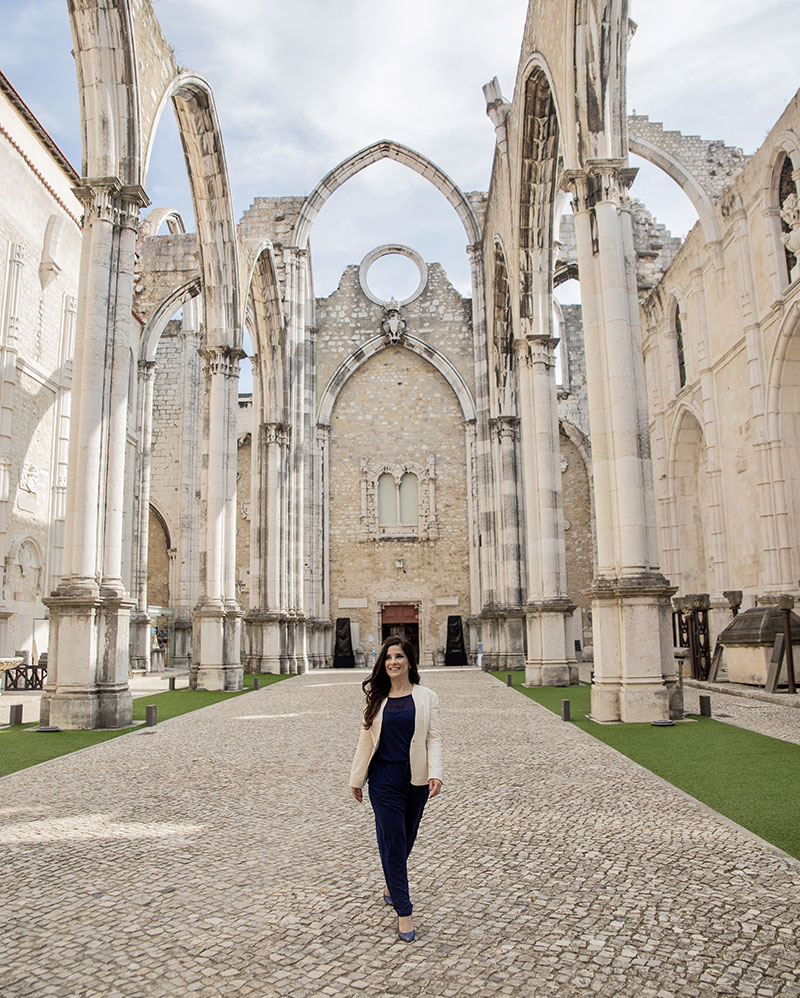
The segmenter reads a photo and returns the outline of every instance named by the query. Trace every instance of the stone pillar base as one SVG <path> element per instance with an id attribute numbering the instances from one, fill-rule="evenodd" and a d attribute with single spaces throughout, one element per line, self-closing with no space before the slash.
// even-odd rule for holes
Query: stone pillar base
<path id="1" fill-rule="evenodd" d="M 132 726 L 132 695 L 126 684 L 116 689 L 110 689 L 106 687 L 100 688 L 98 692 L 98 715 L 99 727 L 112 729 Z"/>
<path id="2" fill-rule="evenodd" d="M 221 604 L 208 603 L 194 608 L 194 637 L 193 646 L 196 652 L 190 675 L 190 686 L 197 689 L 218 690 L 225 690 L 226 674 L 224 659 L 224 623 L 225 611 Z"/>
<path id="3" fill-rule="evenodd" d="M 251 610 L 244 619 L 248 634 L 249 652 L 247 662 L 248 670 L 252 673 L 288 673 L 286 617 L 283 613 L 275 612 Z"/>
<path id="4" fill-rule="evenodd" d="M 40 725 L 57 727 L 63 730 L 86 730 L 99 728 L 99 711 L 96 691 L 86 690 L 73 692 L 62 688 L 50 696 L 47 711 L 43 701 L 40 713 Z"/>
<path id="5" fill-rule="evenodd" d="M 234 601 L 226 602 L 225 614 L 223 624 L 224 690 L 237 691 L 243 689 L 243 670 L 241 658 L 241 620 L 243 615 L 239 604 Z"/>
<path id="6" fill-rule="evenodd" d="M 525 665 L 526 675 L 525 686 L 569 686 L 577 674 L 577 663 L 569 639 L 572 632 L 570 622 L 575 606 L 567 598 L 527 603 L 525 609 L 527 636 L 527 659 Z"/>
<path id="7" fill-rule="evenodd" d="M 131 616 L 130 627 L 130 668 L 132 672 L 140 672 L 149 673 L 151 669 L 150 649 L 151 645 L 150 634 L 150 619 L 146 612 L 135 611 Z"/>
<path id="8" fill-rule="evenodd" d="M 614 722 L 645 723 L 670 718 L 671 709 L 677 709 L 677 697 L 668 690 L 665 677 L 673 678 L 675 673 L 671 625 L 671 598 L 675 590 L 660 573 L 646 573 L 641 575 L 617 579 L 600 578 L 595 580 L 592 591 L 594 650 L 594 681 L 591 698 L 591 717 L 598 722 Z"/>
<path id="9" fill-rule="evenodd" d="M 98 719 L 100 728 L 116 728 L 127 727 L 132 724 L 132 697 L 128 684 L 130 633 L 130 616 L 135 604 L 126 595 L 119 579 L 117 585 L 101 588 L 102 602 L 97 612 L 98 628 L 98 663 L 97 676 L 98 698 Z"/>
<path id="10" fill-rule="evenodd" d="M 192 663 L 193 623 L 191 617 L 184 616 L 176 618 L 174 626 L 174 644 L 173 667 L 178 670 L 190 670 Z"/>
<path id="11" fill-rule="evenodd" d="M 56 595 L 43 600 L 50 613 L 49 682 L 40 706 L 40 724 L 70 730 L 129 727 L 132 722 L 132 699 L 127 681 L 128 669 L 131 603 L 121 591 L 103 595 L 93 580 L 66 580 Z"/>

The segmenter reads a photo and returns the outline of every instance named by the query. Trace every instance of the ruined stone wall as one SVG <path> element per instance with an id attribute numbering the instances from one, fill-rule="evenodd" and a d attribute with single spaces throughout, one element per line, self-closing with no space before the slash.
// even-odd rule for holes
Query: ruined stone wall
<path id="1" fill-rule="evenodd" d="M 137 243 L 137 257 L 134 287 L 134 310 L 143 322 L 147 321 L 155 310 L 168 295 L 200 272 L 200 262 L 196 233 L 141 236 Z"/>
<path id="2" fill-rule="evenodd" d="M 558 416 L 561 429 L 559 442 L 561 457 L 568 595 L 577 606 L 582 628 L 582 640 L 584 647 L 592 643 L 590 605 L 587 593 L 592 581 L 594 569 L 594 533 L 591 474 L 587 461 L 590 456 L 588 400 L 587 396 L 585 352 L 581 305 L 562 306 L 562 325 L 560 329 L 564 383 L 558 391 Z"/>
<path id="3" fill-rule="evenodd" d="M 250 537 L 252 516 L 251 503 L 252 492 L 251 485 L 252 436 L 249 430 L 252 407 L 252 402 L 249 396 L 241 396 L 239 402 L 239 422 L 240 428 L 237 459 L 237 509 L 236 532 L 236 571 L 237 593 L 243 612 L 247 612 L 251 606 L 250 573 Z M 241 430 L 243 426 L 249 427 L 246 431 Z"/>
<path id="4" fill-rule="evenodd" d="M 174 538 L 181 515 L 181 497 L 184 482 L 181 475 L 182 448 L 181 437 L 183 402 L 180 380 L 177 375 L 187 361 L 185 356 L 180 321 L 172 320 L 168 324 L 159 342 L 156 353 L 156 371 L 154 376 L 151 469 L 151 500 L 157 507 Z"/>
<path id="5" fill-rule="evenodd" d="M 567 577 L 567 591 L 571 601 L 577 605 L 581 624 L 578 633 L 582 633 L 583 646 L 591 644 L 591 623 L 589 589 L 592 582 L 594 570 L 594 546 L 589 474 L 583 456 L 576 445 L 561 432 L 559 442 L 561 461 Z"/>

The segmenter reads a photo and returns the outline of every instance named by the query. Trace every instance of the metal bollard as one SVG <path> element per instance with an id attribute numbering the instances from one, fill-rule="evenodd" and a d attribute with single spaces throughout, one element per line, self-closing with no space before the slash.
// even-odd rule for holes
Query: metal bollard
<path id="1" fill-rule="evenodd" d="M 146 727 L 156 726 L 157 722 L 157 705 L 146 705 Z"/>
<path id="2" fill-rule="evenodd" d="M 176 676 L 168 676 L 168 687 L 169 691 L 174 691 L 176 687 L 175 685 L 176 681 Z"/>
<path id="3" fill-rule="evenodd" d="M 9 722 L 9 726 L 21 725 L 23 722 L 23 704 L 14 704 L 10 706 Z"/>
<path id="4" fill-rule="evenodd" d="M 571 717 L 570 718 L 571 703 L 569 699 L 561 699 L 561 717 L 562 721 L 570 721 Z"/>
<path id="5" fill-rule="evenodd" d="M 709 695 L 700 695 L 699 700 L 701 716 L 710 718 L 712 717 L 711 698 Z"/>
<path id="6" fill-rule="evenodd" d="M 260 679 L 258 676 L 254 676 L 253 679 L 253 690 L 255 691 L 260 689 Z"/>
<path id="7" fill-rule="evenodd" d="M 508 672 L 506 678 L 506 683 L 507 687 L 512 687 L 512 673 Z"/>

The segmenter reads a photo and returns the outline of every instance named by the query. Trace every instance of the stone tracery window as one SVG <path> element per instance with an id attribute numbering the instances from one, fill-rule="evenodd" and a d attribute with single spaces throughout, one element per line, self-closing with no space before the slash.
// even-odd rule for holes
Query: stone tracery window
<path id="1" fill-rule="evenodd" d="M 403 474 L 399 481 L 391 473 L 385 472 L 378 478 L 377 489 L 378 527 L 407 526 L 416 526 L 419 522 L 419 489 L 417 476 L 409 471 Z"/>
<path id="2" fill-rule="evenodd" d="M 789 237 L 792 232 L 792 226 L 786 216 L 791 205 L 796 207 L 798 191 L 794 176 L 794 164 L 788 154 L 784 156 L 779 176 L 778 187 L 778 206 L 781 213 L 781 232 L 784 237 Z M 789 248 L 784 239 L 784 248 L 787 276 L 790 282 L 799 275 L 797 269 L 798 262 L 797 255 Z"/>
<path id="3" fill-rule="evenodd" d="M 439 536 L 435 505 L 435 457 L 429 454 L 426 466 L 410 462 L 399 464 L 381 463 L 362 458 L 362 512 L 358 540 L 405 539 L 431 540 Z"/>

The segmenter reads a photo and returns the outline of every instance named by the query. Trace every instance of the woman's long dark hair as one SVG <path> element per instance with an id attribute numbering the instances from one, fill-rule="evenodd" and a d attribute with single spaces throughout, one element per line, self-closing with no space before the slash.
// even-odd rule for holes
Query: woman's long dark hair
<path id="1" fill-rule="evenodd" d="M 385 668 L 385 662 L 389 648 L 399 644 L 409 663 L 408 679 L 413 684 L 419 684 L 420 678 L 414 648 L 406 639 L 399 635 L 391 635 L 383 642 L 371 674 L 361 685 L 366 697 L 366 704 L 364 710 L 364 728 L 370 728 L 383 700 L 387 698 L 391 688 L 391 680 Z"/>

